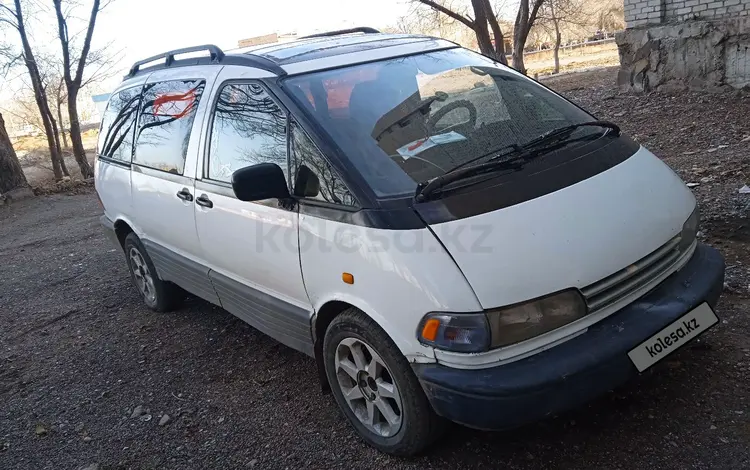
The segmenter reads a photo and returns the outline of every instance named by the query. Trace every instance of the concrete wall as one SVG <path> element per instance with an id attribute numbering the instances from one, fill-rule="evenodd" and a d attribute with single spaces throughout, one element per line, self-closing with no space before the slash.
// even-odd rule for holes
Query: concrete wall
<path id="1" fill-rule="evenodd" d="M 623 90 L 648 91 L 659 89 L 702 88 L 722 87 L 727 85 L 737 88 L 750 86 L 750 0 L 625 0 L 625 14 L 628 28 L 616 36 L 621 65 L 617 83 Z"/>
<path id="2" fill-rule="evenodd" d="M 734 18 L 741 16 L 750 15 L 750 0 L 624 0 L 625 19 L 628 28 L 636 27 L 651 24 L 657 24 L 676 21 L 683 21 L 696 19 L 711 20 L 726 18 Z"/>

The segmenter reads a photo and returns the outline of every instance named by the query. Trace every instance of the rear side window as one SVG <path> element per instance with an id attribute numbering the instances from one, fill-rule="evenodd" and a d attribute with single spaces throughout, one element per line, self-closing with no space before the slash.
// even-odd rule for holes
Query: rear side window
<path id="1" fill-rule="evenodd" d="M 121 91 L 112 95 L 102 120 L 98 143 L 98 154 L 102 157 L 109 158 L 120 161 L 130 163 L 132 156 L 135 123 L 141 94 L 142 87 L 138 86 Z"/>
<path id="2" fill-rule="evenodd" d="M 143 95 L 143 103 L 138 123 L 134 162 L 140 165 L 176 174 L 182 174 L 195 115 L 205 85 L 203 81 L 196 80 L 188 81 L 178 80 L 154 83 L 145 85 Z"/>
<path id="3" fill-rule="evenodd" d="M 286 175 L 288 170 L 286 129 L 287 123 L 285 112 L 281 109 L 261 85 L 253 83 L 227 84 L 221 91 L 214 111 L 213 124 L 211 135 L 207 175 L 209 179 L 222 182 L 230 182 L 233 172 L 241 168 L 262 163 L 274 163 L 279 165 Z"/>

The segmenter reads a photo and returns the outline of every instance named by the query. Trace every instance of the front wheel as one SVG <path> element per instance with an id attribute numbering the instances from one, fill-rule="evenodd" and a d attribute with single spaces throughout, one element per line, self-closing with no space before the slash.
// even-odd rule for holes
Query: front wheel
<path id="1" fill-rule="evenodd" d="M 370 445 L 386 453 L 403 456 L 415 455 L 439 438 L 445 428 L 445 421 L 435 414 L 409 364 L 390 338 L 375 322 L 359 310 L 352 308 L 338 315 L 328 327 L 324 340 L 325 369 L 334 396 L 339 406 L 361 437 Z"/>

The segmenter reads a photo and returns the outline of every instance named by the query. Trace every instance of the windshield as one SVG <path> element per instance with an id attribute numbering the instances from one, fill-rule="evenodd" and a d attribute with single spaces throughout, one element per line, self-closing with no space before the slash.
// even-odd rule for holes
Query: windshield
<path id="1" fill-rule="evenodd" d="M 413 194 L 417 184 L 444 174 L 453 168 L 477 160 L 493 151 L 515 144 L 521 145 L 551 130 L 567 125 L 593 120 L 592 116 L 530 80 L 480 55 L 464 49 L 453 49 L 302 75 L 288 79 L 285 83 L 301 104 L 328 132 L 352 161 L 380 197 Z M 596 133 L 598 129 L 582 128 L 577 133 Z"/>

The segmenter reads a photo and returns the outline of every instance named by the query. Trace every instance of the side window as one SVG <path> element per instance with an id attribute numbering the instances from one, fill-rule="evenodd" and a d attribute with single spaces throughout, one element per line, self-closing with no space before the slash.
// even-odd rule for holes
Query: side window
<path id="1" fill-rule="evenodd" d="M 298 124 L 292 121 L 293 174 L 295 196 L 343 205 L 356 206 L 356 201 L 342 180 L 326 160 L 312 141 Z M 310 184 L 309 173 L 314 174 L 318 180 L 317 188 Z"/>
<path id="2" fill-rule="evenodd" d="M 286 126 L 286 114 L 274 101 L 261 85 L 252 83 L 226 84 L 221 91 L 214 112 L 210 143 L 207 177 L 215 181 L 230 182 L 233 172 L 241 168 L 261 163 L 276 163 L 283 169 L 285 176 L 288 172 Z"/>
<path id="3" fill-rule="evenodd" d="M 136 140 L 134 162 L 144 166 L 176 174 L 182 174 L 195 115 L 204 87 L 204 82 L 197 80 L 187 81 L 178 80 L 145 84 Z"/>
<path id="4" fill-rule="evenodd" d="M 129 163 L 132 157 L 134 130 L 142 87 L 140 86 L 124 90 L 112 95 L 102 120 L 98 143 L 98 155 Z"/>

